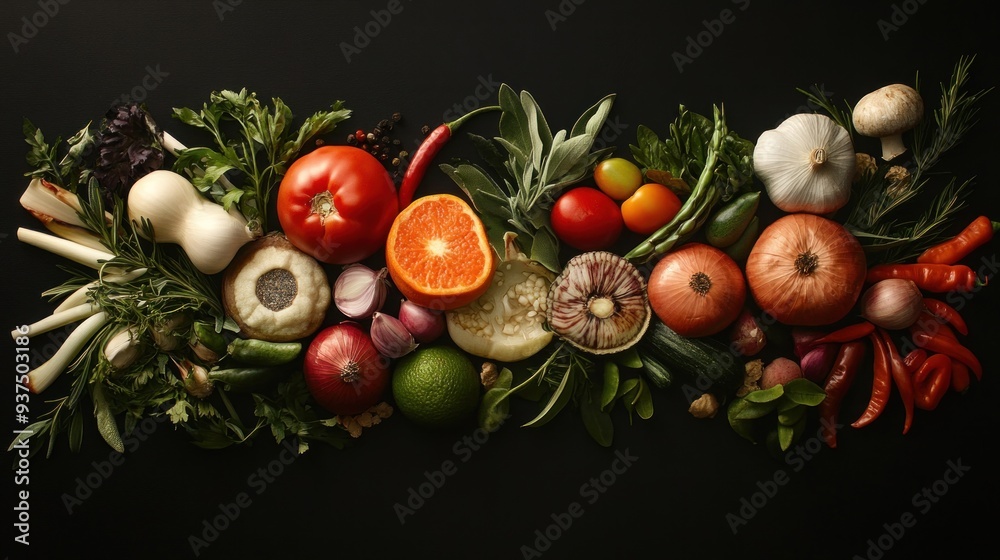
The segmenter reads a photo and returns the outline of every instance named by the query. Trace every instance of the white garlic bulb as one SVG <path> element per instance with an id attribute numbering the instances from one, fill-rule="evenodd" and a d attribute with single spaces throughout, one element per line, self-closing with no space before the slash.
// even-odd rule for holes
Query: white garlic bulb
<path id="1" fill-rule="evenodd" d="M 791 116 L 774 129 L 763 132 L 754 147 L 754 171 L 764 184 L 769 197 L 778 208 L 788 213 L 803 212 L 823 215 L 845 206 L 850 197 L 851 183 L 856 167 L 854 147 L 849 132 L 826 115 L 801 113 Z"/>

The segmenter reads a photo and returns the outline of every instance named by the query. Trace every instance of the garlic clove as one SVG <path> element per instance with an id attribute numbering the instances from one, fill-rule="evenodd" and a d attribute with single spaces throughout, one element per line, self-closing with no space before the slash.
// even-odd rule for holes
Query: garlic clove
<path id="1" fill-rule="evenodd" d="M 418 305 L 408 300 L 403 300 L 400 305 L 398 317 L 417 342 L 426 343 L 431 342 L 442 336 L 446 328 L 446 320 L 444 312 Z"/>
<path id="2" fill-rule="evenodd" d="M 104 354 L 109 363 L 114 369 L 118 370 L 126 368 L 135 362 L 143 352 L 143 344 L 135 326 L 123 328 L 110 338 L 106 344 L 104 350 Z"/>
<path id="3" fill-rule="evenodd" d="M 413 351 L 417 346 L 413 336 L 398 318 L 379 312 L 375 312 L 372 317 L 372 322 L 370 332 L 371 339 L 376 349 L 380 354 L 389 358 L 399 358 Z"/>
<path id="4" fill-rule="evenodd" d="M 913 281 L 902 279 L 886 279 L 873 284 L 863 295 L 861 299 L 861 313 L 862 317 L 879 327 L 889 330 L 905 329 L 913 325 L 919 318 L 924 308 L 922 292 Z"/>
<path id="5" fill-rule="evenodd" d="M 337 309 L 346 316 L 353 319 L 359 319 L 371 317 L 376 312 L 381 310 L 385 303 L 388 289 L 387 272 L 386 266 L 377 272 L 364 265 L 356 263 L 345 267 L 334 283 L 334 302 Z"/>
<path id="6" fill-rule="evenodd" d="M 186 359 L 180 362 L 173 360 L 182 380 L 185 390 L 192 396 L 201 399 L 209 397 L 214 392 L 214 382 L 210 379 L 207 369 L 202 366 L 196 364 Z"/>

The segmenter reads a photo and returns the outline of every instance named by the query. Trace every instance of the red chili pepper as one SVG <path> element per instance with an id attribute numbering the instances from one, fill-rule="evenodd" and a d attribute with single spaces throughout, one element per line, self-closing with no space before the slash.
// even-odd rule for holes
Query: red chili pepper
<path id="1" fill-rule="evenodd" d="M 883 411 L 891 395 L 892 381 L 892 375 L 888 352 L 880 338 L 875 332 L 868 336 L 872 343 L 874 355 L 874 369 L 872 394 L 868 406 L 860 418 L 853 423 L 851 427 L 860 428 L 866 426 L 876 419 Z"/>
<path id="2" fill-rule="evenodd" d="M 983 371 L 981 364 L 974 354 L 955 339 L 945 335 L 939 334 L 935 335 L 924 331 L 911 329 L 914 344 L 931 352 L 944 354 L 965 364 L 975 375 L 977 380 L 981 380 Z"/>
<path id="3" fill-rule="evenodd" d="M 931 298 L 924 298 L 923 303 L 929 312 L 938 318 L 949 323 L 963 335 L 968 335 L 968 328 L 966 323 L 957 310 L 943 301 Z"/>
<path id="4" fill-rule="evenodd" d="M 878 333 L 888 354 L 891 373 L 903 403 L 905 415 L 903 434 L 907 434 L 912 424 L 914 413 L 914 392 L 912 380 L 894 342 L 886 329 L 879 328 Z"/>
<path id="5" fill-rule="evenodd" d="M 852 383 L 865 353 L 865 344 L 861 341 L 854 341 L 843 344 L 840 348 L 836 357 L 834 365 L 824 384 L 826 398 L 819 404 L 819 411 L 823 428 L 823 437 L 829 447 L 836 448 L 837 444 L 836 432 L 837 420 L 841 403 Z"/>
<path id="6" fill-rule="evenodd" d="M 411 158 L 399 188 L 398 197 L 400 211 L 412 202 L 414 195 L 428 168 L 437 154 L 452 136 L 455 130 L 472 117 L 481 113 L 494 110 L 499 110 L 500 106 L 487 106 L 476 109 L 465 114 L 453 121 L 439 125 L 428 134 Z"/>
<path id="7" fill-rule="evenodd" d="M 976 272 L 966 265 L 924 264 L 887 264 L 873 266 L 868 271 L 866 281 L 872 283 L 887 279 L 897 278 L 912 280 L 919 288 L 930 292 L 941 293 L 959 290 L 964 291 L 971 291 L 980 284 Z"/>
<path id="8" fill-rule="evenodd" d="M 954 359 L 952 362 L 951 383 L 951 387 L 955 392 L 963 393 L 968 389 L 971 383 L 969 368 L 963 363 Z"/>
<path id="9" fill-rule="evenodd" d="M 946 354 L 934 354 L 927 359 L 914 375 L 913 379 L 915 391 L 915 405 L 924 410 L 934 410 L 951 385 L 952 361 Z"/>
<path id="10" fill-rule="evenodd" d="M 875 325 L 867 321 L 862 322 L 844 327 L 840 329 L 833 331 L 810 342 L 810 346 L 814 347 L 821 344 L 832 343 L 845 343 L 861 339 L 868 336 L 875 331 Z"/>
<path id="11" fill-rule="evenodd" d="M 904 364 L 909 374 L 914 374 L 927 358 L 928 354 L 926 350 L 918 348 L 919 349 L 912 350 L 904 359 Z"/>
<path id="12" fill-rule="evenodd" d="M 974 220 L 954 238 L 929 248 L 917 258 L 917 263 L 954 264 L 970 254 L 974 250 L 990 241 L 995 233 L 1000 231 L 1000 222 L 992 222 L 985 216 L 980 216 Z"/>

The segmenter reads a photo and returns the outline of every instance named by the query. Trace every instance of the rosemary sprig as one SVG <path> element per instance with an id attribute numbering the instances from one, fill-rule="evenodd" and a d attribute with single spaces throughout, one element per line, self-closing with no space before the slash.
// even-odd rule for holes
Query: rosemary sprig
<path id="1" fill-rule="evenodd" d="M 961 142 L 975 124 L 979 102 L 992 88 L 972 93 L 967 91 L 973 57 L 962 57 L 956 64 L 948 83 L 942 83 L 939 107 L 933 111 L 933 118 L 924 119 L 912 132 L 910 160 L 904 163 L 884 163 L 855 182 L 850 203 L 845 210 L 845 225 L 858 237 L 869 256 L 870 263 L 894 263 L 911 259 L 944 237 L 957 213 L 964 207 L 973 179 L 960 180 L 936 169 L 944 156 Z M 839 124 L 854 133 L 849 110 L 842 110 L 816 87 L 809 91 L 801 90 L 813 103 L 827 112 Z M 943 179 L 947 182 L 935 194 L 931 189 Z M 917 215 L 917 219 L 901 221 L 898 216 Z M 919 74 L 914 84 L 919 92 Z"/>

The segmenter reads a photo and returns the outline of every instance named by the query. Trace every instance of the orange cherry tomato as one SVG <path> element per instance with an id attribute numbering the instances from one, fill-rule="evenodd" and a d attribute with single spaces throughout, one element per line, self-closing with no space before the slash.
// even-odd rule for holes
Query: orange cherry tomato
<path id="1" fill-rule="evenodd" d="M 675 216 L 682 206 L 681 200 L 668 187 L 655 183 L 647 183 L 638 188 L 635 193 L 622 203 L 621 210 L 625 226 L 632 232 L 643 235 L 649 235 L 668 223 Z"/>

